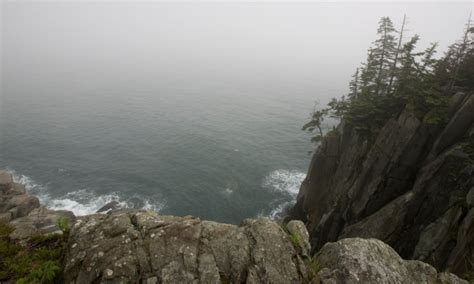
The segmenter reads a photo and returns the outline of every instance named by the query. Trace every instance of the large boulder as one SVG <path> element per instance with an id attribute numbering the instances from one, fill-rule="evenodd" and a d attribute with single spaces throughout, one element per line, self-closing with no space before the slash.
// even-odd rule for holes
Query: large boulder
<path id="1" fill-rule="evenodd" d="M 200 220 L 192 217 L 161 216 L 154 212 L 138 210 L 120 210 L 105 214 L 98 214 L 80 217 L 71 229 L 65 262 L 65 271 L 64 275 L 66 283 L 243 283 L 300 283 L 309 280 L 306 263 L 310 260 L 298 252 L 297 244 L 293 243 L 284 228 L 269 219 L 247 219 L 239 226 Z M 292 225 L 304 244 L 308 242 L 307 236 L 299 231 L 304 227 L 302 223 Z"/>
<path id="2" fill-rule="evenodd" d="M 425 263 L 413 260 L 404 260 L 388 245 L 378 240 L 374 239 L 348 238 L 332 243 L 325 244 L 315 257 L 319 263 L 321 269 L 318 274 L 321 283 L 453 283 L 463 283 L 467 284 L 469 283 L 450 273 L 437 273 L 436 269 Z"/>

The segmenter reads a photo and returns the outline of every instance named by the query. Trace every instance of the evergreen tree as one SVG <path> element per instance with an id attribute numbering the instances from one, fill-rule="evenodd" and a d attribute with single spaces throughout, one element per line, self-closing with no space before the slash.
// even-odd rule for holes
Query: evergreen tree
<path id="1" fill-rule="evenodd" d="M 375 63 L 377 66 L 377 75 L 375 79 L 375 94 L 379 95 L 387 92 L 389 81 L 390 76 L 389 72 L 393 63 L 397 53 L 396 42 L 396 38 L 393 34 L 397 32 L 396 31 L 391 20 L 387 17 L 383 17 L 379 23 L 379 27 L 377 31 L 378 35 L 381 37 L 375 41 L 372 53 L 374 56 Z"/>
<path id="2" fill-rule="evenodd" d="M 357 68 L 355 73 L 353 74 L 352 79 L 349 84 L 349 92 L 348 97 L 349 99 L 353 99 L 357 97 L 359 93 L 359 68 Z"/>
<path id="3" fill-rule="evenodd" d="M 450 94 L 454 87 L 460 83 L 460 69 L 464 67 L 462 63 L 469 61 L 469 57 L 467 61 L 464 61 L 465 57 L 469 55 L 472 51 L 472 37 L 470 37 L 472 32 L 471 23 L 471 15 L 470 15 L 464 31 L 462 39 L 456 42 L 450 46 L 442 59 L 437 63 L 436 74 L 437 79 L 444 85 L 446 86 L 447 93 Z"/>
<path id="4" fill-rule="evenodd" d="M 451 94 L 454 87 L 459 88 L 472 92 L 474 88 L 474 29 L 470 24 L 469 20 L 461 40 L 450 46 L 444 57 L 440 59 L 433 58 L 436 52 L 437 43 L 432 44 L 427 48 L 420 52 L 416 50 L 416 45 L 419 40 L 418 35 L 413 36 L 408 42 L 404 43 L 402 38 L 405 30 L 405 16 L 398 39 L 394 36 L 396 32 L 389 18 L 384 17 L 380 20 L 377 32 L 379 37 L 368 51 L 367 60 L 357 69 L 350 82 L 348 97 L 343 96 L 340 100 L 332 99 L 327 108 L 313 112 L 311 120 L 302 128 L 309 131 L 315 135 L 312 140 L 317 142 L 321 140 L 324 134 L 322 124 L 327 115 L 342 119 L 368 141 L 373 141 L 376 135 L 389 119 L 396 118 L 404 111 L 410 111 L 426 123 L 433 124 L 442 124 L 446 122 L 449 97 L 445 94 Z M 444 92 L 443 87 L 450 92 Z"/>
<path id="5" fill-rule="evenodd" d="M 397 67 L 398 61 L 399 56 L 402 51 L 403 33 L 404 35 L 406 20 L 406 15 L 404 15 L 401 28 L 399 33 L 398 42 L 397 48 L 396 48 L 394 61 L 390 71 L 391 73 L 388 88 L 388 94 L 391 94 L 393 90 L 392 88 L 396 74 Z"/>
<path id="6" fill-rule="evenodd" d="M 311 141 L 316 143 L 321 141 L 324 135 L 323 130 L 323 122 L 325 117 L 328 113 L 328 109 L 316 110 L 318 103 L 316 103 L 314 109 L 314 110 L 311 116 L 311 120 L 302 127 L 302 130 L 313 134 L 314 135 L 311 139 Z"/>

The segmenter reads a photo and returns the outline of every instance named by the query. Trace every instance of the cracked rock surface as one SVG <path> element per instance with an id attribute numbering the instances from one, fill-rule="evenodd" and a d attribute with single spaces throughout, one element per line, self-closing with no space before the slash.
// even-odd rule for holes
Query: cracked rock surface
<path id="1" fill-rule="evenodd" d="M 326 243 L 319 252 L 316 257 L 321 267 L 319 274 L 318 273 L 321 283 L 411 283 L 438 283 L 467 284 L 469 283 L 453 274 L 444 272 L 438 273 L 435 268 L 428 264 L 420 261 L 412 260 L 403 260 L 391 247 L 379 240 L 375 239 L 347 238 L 333 243 Z"/>
<path id="2" fill-rule="evenodd" d="M 310 281 L 306 270 L 309 252 L 307 231 L 293 230 L 303 245 L 295 247 L 285 230 L 275 222 L 265 218 L 244 220 L 240 226 L 224 224 L 187 217 L 163 216 L 151 211 L 135 210 L 119 210 L 106 214 L 98 214 L 80 217 L 72 227 L 66 255 L 64 276 L 66 283 L 228 283 L 298 283 Z M 293 224 L 294 227 L 304 228 L 303 224 Z"/>

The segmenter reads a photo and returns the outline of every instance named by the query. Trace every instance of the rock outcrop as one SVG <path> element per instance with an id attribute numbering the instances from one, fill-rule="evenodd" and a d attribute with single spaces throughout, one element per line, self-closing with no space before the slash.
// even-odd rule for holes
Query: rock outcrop
<path id="1" fill-rule="evenodd" d="M 338 128 L 327 135 L 314 155 L 306 178 L 301 186 L 296 205 L 290 210 L 289 219 L 300 219 L 306 223 L 313 252 L 317 252 L 326 243 L 349 237 L 377 238 L 391 245 L 403 258 L 422 260 L 441 270 L 447 269 L 460 275 L 465 275 L 474 271 L 474 129 L 474 95 L 459 93 L 453 97 L 449 113 L 449 122 L 443 127 L 431 125 L 407 110 L 396 119 L 389 120 L 372 143 L 363 139 L 349 126 L 341 123 Z"/>
<path id="2" fill-rule="evenodd" d="M 11 173 L 0 169 L 0 222 L 4 223 L 8 223 L 14 228 L 14 232 L 9 237 L 20 240 L 29 238 L 34 235 L 62 234 L 63 232 L 59 225 L 59 220 L 64 219 L 64 226 L 69 226 L 74 222 L 75 218 L 74 214 L 69 211 L 59 211 L 49 210 L 45 207 L 41 207 L 38 198 L 31 196 L 26 193 L 24 185 L 14 182 Z"/>
<path id="3" fill-rule="evenodd" d="M 468 284 L 468 282 L 459 278 L 453 274 L 443 272 L 438 274 L 436 269 L 430 265 L 416 260 L 404 260 L 388 245 L 378 240 L 374 239 L 348 238 L 332 243 L 328 243 L 323 246 L 316 256 L 321 269 L 318 274 L 321 283 L 412 283 L 459 283 Z"/>
<path id="4" fill-rule="evenodd" d="M 6 171 L 0 171 L 0 222 L 8 222 L 17 218 L 23 217 L 28 215 L 32 210 L 40 206 L 39 200 L 35 197 L 27 195 L 24 185 L 17 183 L 13 182 L 13 178 L 11 174 Z"/>
<path id="5" fill-rule="evenodd" d="M 308 236 L 303 224 L 298 221 L 291 222 L 292 234 L 300 241 L 296 244 L 292 242 L 289 235 L 280 225 L 268 219 L 245 219 L 240 226 L 204 221 L 191 217 L 162 216 L 154 212 L 137 210 L 119 210 L 106 214 L 98 214 L 82 217 L 72 226 L 65 262 L 65 283 L 72 283 L 252 283 L 299 283 L 311 281 L 307 269 L 309 251 Z"/>

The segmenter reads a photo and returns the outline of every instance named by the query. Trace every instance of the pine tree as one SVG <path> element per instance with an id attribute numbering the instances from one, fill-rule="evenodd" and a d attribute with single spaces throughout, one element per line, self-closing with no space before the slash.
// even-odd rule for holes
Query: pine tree
<path id="1" fill-rule="evenodd" d="M 470 45 L 470 40 L 469 36 L 471 29 L 471 17 L 472 13 L 470 13 L 468 21 L 466 25 L 466 26 L 463 37 L 461 41 L 454 44 L 454 49 L 456 50 L 454 60 L 454 70 L 451 82 L 448 91 L 451 91 L 455 84 L 458 79 L 458 75 L 461 64 L 468 51 L 468 49 Z"/>
<path id="2" fill-rule="evenodd" d="M 403 35 L 405 30 L 406 19 L 406 15 L 404 15 L 401 28 L 399 32 L 398 43 L 395 53 L 395 57 L 390 72 L 390 78 L 388 88 L 388 95 L 392 94 L 393 89 L 392 88 L 396 74 L 397 67 L 398 61 L 399 56 L 402 50 Z"/>
<path id="3" fill-rule="evenodd" d="M 324 119 L 328 114 L 328 109 L 315 110 L 318 104 L 319 103 L 316 103 L 312 114 L 311 115 L 311 120 L 302 127 L 302 130 L 313 134 L 314 135 L 311 139 L 311 141 L 317 143 L 321 141 L 324 135 L 323 130 L 323 123 Z"/>
<path id="4" fill-rule="evenodd" d="M 446 91 L 448 95 L 451 93 L 454 88 L 459 82 L 460 77 L 459 74 L 463 64 L 465 57 L 468 56 L 472 49 L 472 40 L 469 35 L 472 33 L 471 22 L 471 15 L 470 15 L 464 31 L 462 39 L 456 42 L 450 46 L 442 59 L 437 62 L 436 71 L 436 77 L 442 84 L 446 86 Z"/>
<path id="5" fill-rule="evenodd" d="M 359 74 L 359 68 L 357 68 L 355 73 L 353 74 L 352 79 L 349 84 L 349 92 L 348 96 L 349 100 L 352 99 L 357 98 L 357 97 L 359 93 L 359 79 L 360 81 Z"/>
<path id="6" fill-rule="evenodd" d="M 388 82 L 389 80 L 391 67 L 394 61 L 397 52 L 396 45 L 396 38 L 394 35 L 396 32 L 392 22 L 389 17 L 383 17 L 379 23 L 379 27 L 377 33 L 381 37 L 374 42 L 375 46 L 373 48 L 372 52 L 374 56 L 375 63 L 377 64 L 377 75 L 375 79 L 375 94 L 380 95 L 386 93 L 388 86 Z"/>

